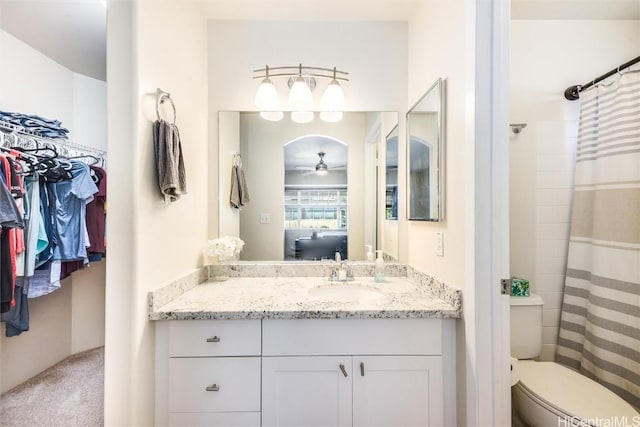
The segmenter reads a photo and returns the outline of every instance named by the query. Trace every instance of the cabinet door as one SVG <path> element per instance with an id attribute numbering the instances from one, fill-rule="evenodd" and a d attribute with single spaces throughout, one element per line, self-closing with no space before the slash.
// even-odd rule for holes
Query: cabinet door
<path id="1" fill-rule="evenodd" d="M 440 356 L 374 356 L 362 357 L 358 356 L 353 359 L 353 426 L 380 427 L 439 426 L 443 425 L 442 376 L 442 361 Z"/>
<path id="2" fill-rule="evenodd" d="M 351 356 L 327 356 L 311 357 L 263 357 L 262 376 L 262 426 L 295 427 L 304 426 L 308 427 L 315 426 L 329 427 L 334 426 L 352 426 L 352 378 L 354 374 L 351 370 L 352 360 Z M 341 370 L 342 365 L 347 376 Z"/>

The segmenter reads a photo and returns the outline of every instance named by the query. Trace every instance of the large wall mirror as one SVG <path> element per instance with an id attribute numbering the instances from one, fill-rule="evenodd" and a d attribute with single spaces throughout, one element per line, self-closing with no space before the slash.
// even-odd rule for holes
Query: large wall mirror
<path id="1" fill-rule="evenodd" d="M 445 132 L 446 80 L 438 79 L 411 109 L 407 114 L 407 143 L 408 147 L 407 176 L 408 220 L 441 221 L 444 217 L 443 201 L 444 195 L 443 175 L 445 144 Z"/>
<path id="2" fill-rule="evenodd" d="M 340 252 L 342 259 L 366 260 L 365 244 L 383 249 L 390 257 L 397 257 L 397 247 L 393 247 L 377 234 L 385 233 L 385 200 L 379 200 L 386 170 L 378 167 L 377 153 L 385 148 L 385 137 L 398 120 L 397 112 L 346 112 L 339 123 L 327 123 L 318 119 L 306 124 L 293 123 L 287 116 L 278 122 L 264 120 L 258 112 L 219 112 L 219 235 L 235 235 L 244 240 L 245 245 L 240 255 L 241 260 L 302 261 L 334 259 L 336 252 Z M 250 196 L 250 201 L 238 209 L 229 204 L 233 163 L 238 163 L 238 153 Z"/>

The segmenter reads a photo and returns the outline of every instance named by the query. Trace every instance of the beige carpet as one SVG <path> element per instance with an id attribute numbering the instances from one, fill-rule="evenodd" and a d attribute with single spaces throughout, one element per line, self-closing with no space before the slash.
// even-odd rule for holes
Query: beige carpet
<path id="1" fill-rule="evenodd" d="M 5 427 L 13 426 L 20 427 L 69 426 L 102 426 L 104 422 L 103 408 L 104 368 L 104 346 L 71 356 L 4 394 L 0 398 L 0 426 Z"/>

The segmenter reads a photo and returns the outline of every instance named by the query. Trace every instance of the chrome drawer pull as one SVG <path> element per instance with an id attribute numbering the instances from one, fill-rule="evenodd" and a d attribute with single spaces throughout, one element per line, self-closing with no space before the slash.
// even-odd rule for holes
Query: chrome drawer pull
<path id="1" fill-rule="evenodd" d="M 364 376 L 365 374 L 364 363 L 362 362 L 361 361 L 360 366 L 361 376 Z"/>
<path id="2" fill-rule="evenodd" d="M 340 370 L 341 368 L 342 374 L 345 376 L 343 377 L 348 377 L 348 375 L 345 368 L 344 364 L 339 364 Z"/>
<path id="3" fill-rule="evenodd" d="M 206 342 L 209 343 L 220 342 L 221 338 L 217 336 L 212 336 L 214 337 L 208 338 L 207 337 Z"/>
<path id="4" fill-rule="evenodd" d="M 207 386 L 205 390 L 208 391 L 216 391 L 216 392 L 220 390 L 220 387 L 216 384 L 214 384 L 210 386 Z"/>

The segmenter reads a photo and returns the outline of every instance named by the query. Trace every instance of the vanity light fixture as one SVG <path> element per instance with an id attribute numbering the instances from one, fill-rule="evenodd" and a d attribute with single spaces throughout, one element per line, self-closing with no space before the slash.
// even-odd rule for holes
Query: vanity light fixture
<path id="1" fill-rule="evenodd" d="M 336 122 L 341 120 L 345 106 L 345 95 L 338 81 L 349 81 L 347 72 L 327 68 L 302 66 L 301 63 L 297 66 L 268 67 L 261 69 L 254 70 L 254 79 L 263 79 L 255 96 L 255 104 L 264 120 L 279 121 L 284 117 L 280 103 L 280 97 L 271 78 L 276 77 L 288 77 L 288 108 L 291 112 L 291 119 L 297 123 L 307 123 L 313 120 L 314 116 L 313 110 L 314 104 L 312 93 L 316 86 L 316 78 L 322 78 L 330 80 L 328 85 L 323 94 L 320 107 L 320 116 L 322 120 L 329 122 Z"/>

